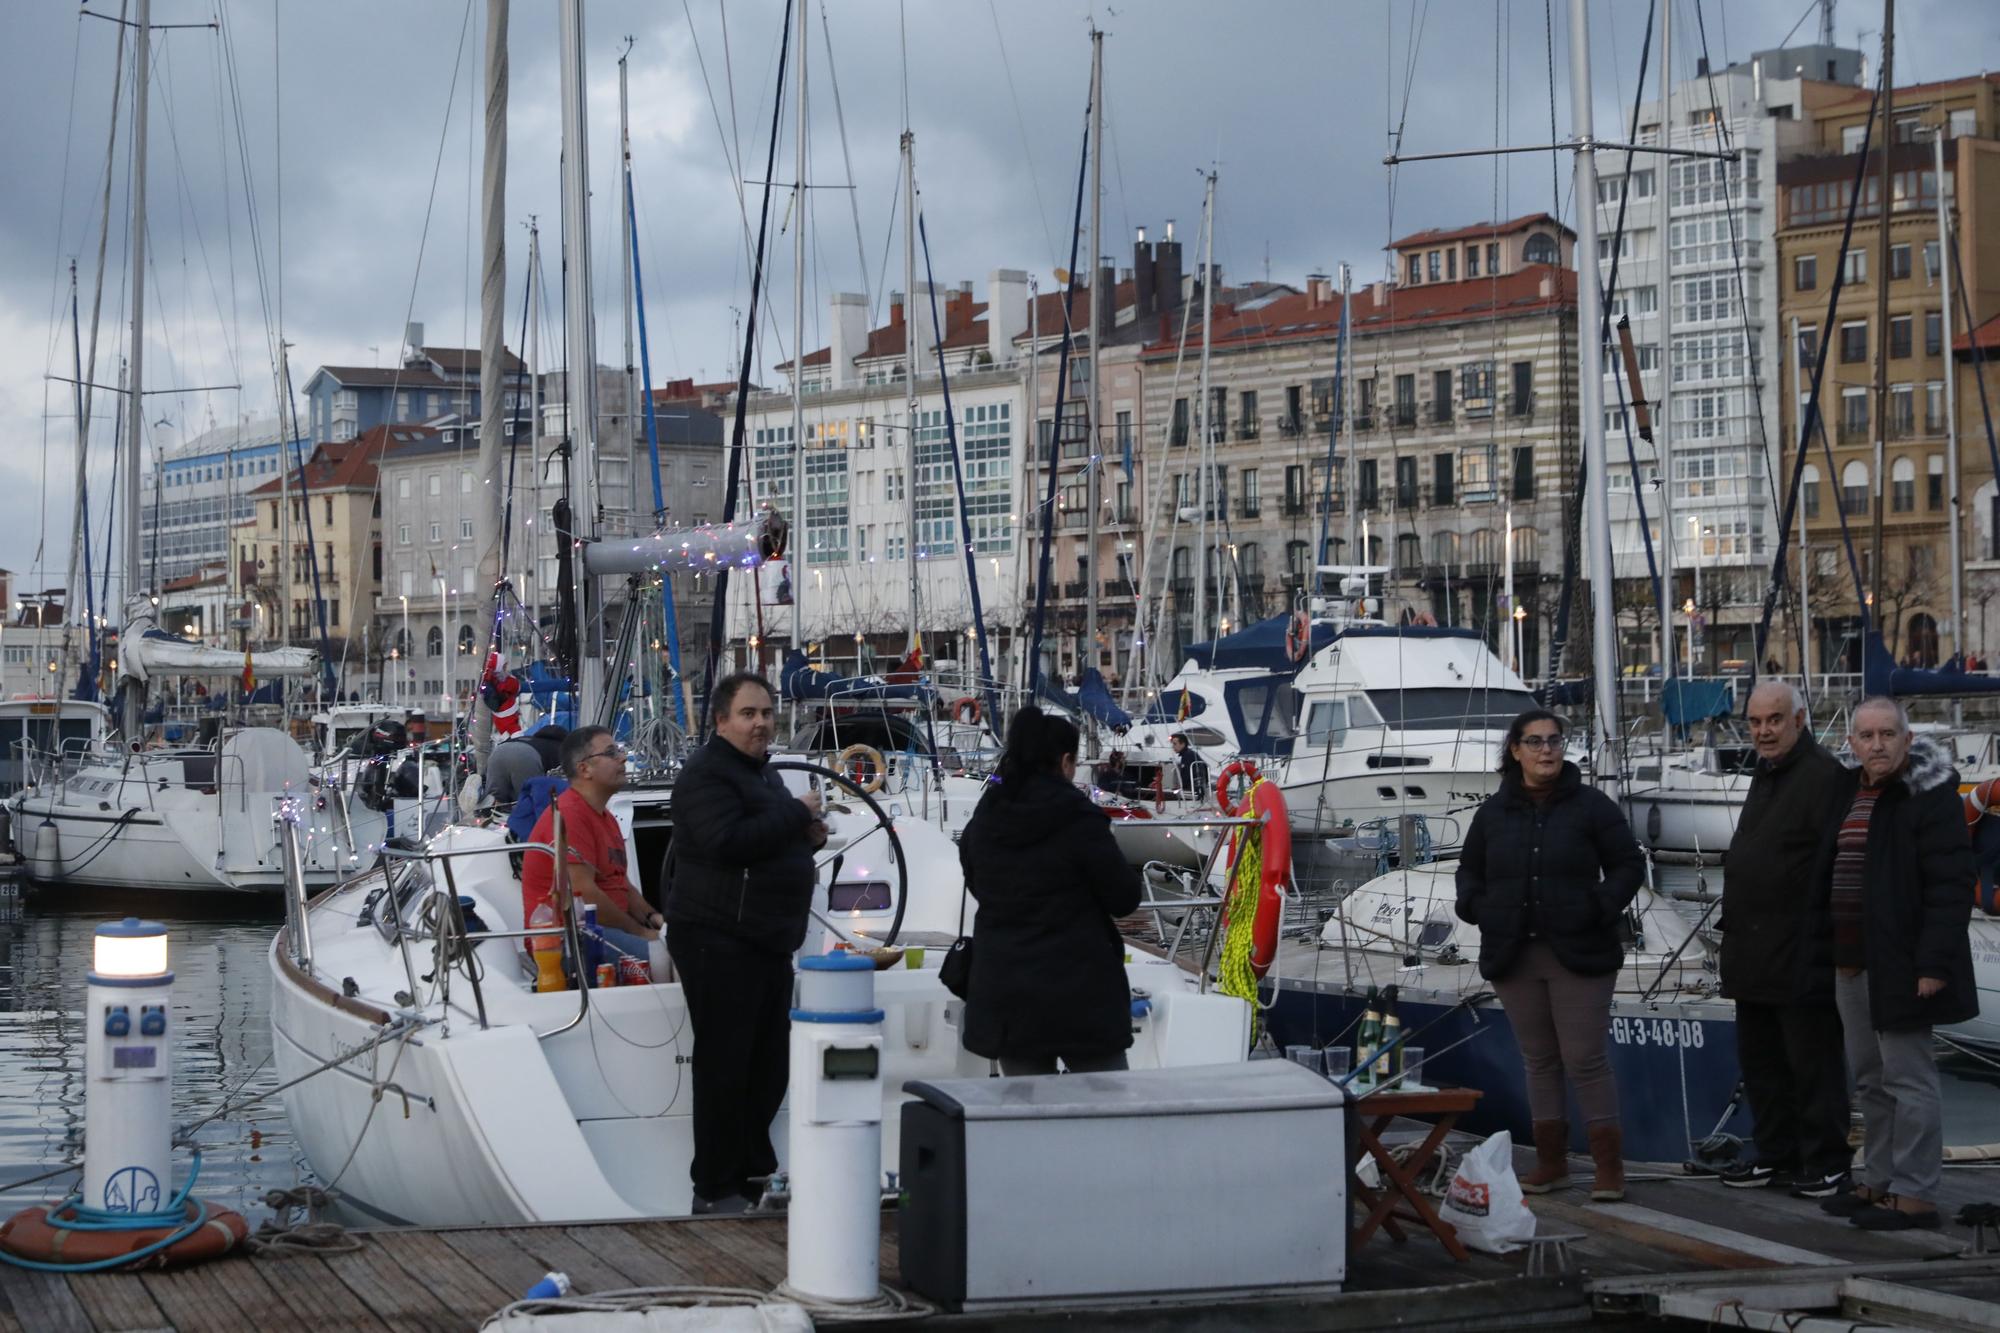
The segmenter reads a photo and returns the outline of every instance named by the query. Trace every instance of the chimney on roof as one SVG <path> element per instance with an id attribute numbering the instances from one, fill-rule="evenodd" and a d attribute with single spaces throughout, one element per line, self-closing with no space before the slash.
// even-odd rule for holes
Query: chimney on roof
<path id="1" fill-rule="evenodd" d="M 922 375 L 927 365 L 935 369 L 934 359 L 940 336 L 931 316 L 931 303 L 934 292 L 933 283 L 923 282 L 916 285 L 911 294 L 906 314 L 914 323 L 918 363 L 916 373 Z M 934 294 L 942 300 L 937 316 L 944 321 L 947 334 L 953 326 L 950 321 L 950 289 L 937 287 Z"/>
<path id="2" fill-rule="evenodd" d="M 898 327 L 902 325 L 905 315 L 905 294 L 900 291 L 891 291 L 890 296 L 890 327 Z"/>
<path id="3" fill-rule="evenodd" d="M 1145 228 L 1141 226 L 1137 230 L 1134 252 L 1134 275 L 1136 310 L 1135 317 L 1138 321 L 1150 322 L 1156 310 L 1153 287 L 1155 275 L 1153 248 L 1146 240 Z"/>
<path id="4" fill-rule="evenodd" d="M 1173 224 L 1170 219 L 1166 225 L 1165 237 L 1153 248 L 1153 307 L 1163 313 L 1177 309 L 1183 300 L 1182 244 L 1173 237 Z"/>
<path id="5" fill-rule="evenodd" d="M 1369 284 L 1369 296 L 1371 304 L 1379 308 L 1386 303 L 1390 284 L 1387 280 L 1378 279 Z"/>
<path id="6" fill-rule="evenodd" d="M 974 301 L 969 280 L 962 283 L 959 288 L 948 292 L 943 316 L 947 335 L 964 328 L 972 322 Z"/>
<path id="7" fill-rule="evenodd" d="M 1332 298 L 1331 280 L 1327 274 L 1315 272 L 1307 275 L 1306 280 L 1307 309 L 1318 309 L 1330 303 Z"/>
<path id="8" fill-rule="evenodd" d="M 1116 271 L 1111 265 L 1100 262 L 1094 281 L 1093 300 L 1096 327 L 1100 336 L 1108 337 L 1115 326 L 1116 312 Z"/>
<path id="9" fill-rule="evenodd" d="M 1028 275 L 1021 270 L 998 269 L 989 274 L 987 352 L 996 366 L 1015 358 L 1014 339 L 1028 331 Z"/>
<path id="10" fill-rule="evenodd" d="M 831 381 L 834 388 L 852 387 L 860 380 L 856 360 L 867 350 L 868 334 L 868 303 L 865 295 L 850 293 L 834 293 L 830 298 L 831 326 L 830 358 Z"/>
<path id="11" fill-rule="evenodd" d="M 424 347 L 425 328 L 423 323 L 413 321 L 406 324 L 405 344 L 410 354 L 416 354 Z"/>

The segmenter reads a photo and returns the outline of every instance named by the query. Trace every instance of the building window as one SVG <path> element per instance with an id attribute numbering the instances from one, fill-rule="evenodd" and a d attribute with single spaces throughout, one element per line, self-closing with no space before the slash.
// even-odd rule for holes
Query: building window
<path id="1" fill-rule="evenodd" d="M 1808 463 L 1801 474 L 1801 498 L 1806 519 L 1817 520 L 1821 513 L 1820 486 L 1820 477 L 1816 466 Z"/>
<path id="2" fill-rule="evenodd" d="M 1497 242 L 1486 244 L 1486 266 L 1489 276 L 1498 274 L 1500 270 L 1500 248 Z"/>
<path id="3" fill-rule="evenodd" d="M 1947 114 L 1946 131 L 1947 138 L 1955 138 L 1975 135 L 1977 131 L 1977 114 L 1975 109 L 1952 110 Z"/>
<path id="4" fill-rule="evenodd" d="M 1466 277 L 1471 278 L 1479 276 L 1480 271 L 1479 266 L 1480 250 L 1477 244 L 1466 247 Z"/>
<path id="5" fill-rule="evenodd" d="M 1890 385 L 1888 429 L 1892 438 L 1908 438 L 1915 434 L 1915 399 L 1914 386 L 1907 384 Z"/>
<path id="6" fill-rule="evenodd" d="M 472 625 L 466 624 L 460 626 L 457 638 L 457 650 L 460 655 L 470 655 L 475 649 L 475 635 Z"/>
<path id="7" fill-rule="evenodd" d="M 1169 440 L 1170 444 L 1178 446 L 1187 444 L 1189 433 L 1189 412 L 1188 399 L 1182 397 L 1175 400 L 1173 405 Z"/>
<path id="8" fill-rule="evenodd" d="M 1524 262 L 1530 264 L 1554 264 L 1558 262 L 1558 250 L 1554 238 L 1548 234 L 1539 232 L 1528 237 L 1523 252 Z"/>
<path id="9" fill-rule="evenodd" d="M 407 476 L 398 478 L 397 489 L 398 498 L 404 500 L 410 499 L 412 491 L 411 484 L 411 478 Z"/>
<path id="10" fill-rule="evenodd" d="M 460 521 L 459 530 L 461 540 L 470 540 L 473 536 L 473 523 L 471 518 L 463 517 Z"/>
<path id="11" fill-rule="evenodd" d="M 1493 405 L 1494 364 L 1489 361 L 1468 363 L 1461 370 L 1461 383 L 1467 415 L 1487 416 L 1491 414 Z"/>
<path id="12" fill-rule="evenodd" d="M 1867 465 L 1859 460 L 1850 460 L 1844 467 L 1842 475 L 1842 510 L 1849 515 L 1862 515 L 1868 512 L 1870 493 L 1868 481 L 1869 473 Z"/>
<path id="13" fill-rule="evenodd" d="M 1441 255 L 1439 251 L 1433 250 L 1427 254 L 1426 267 L 1428 281 L 1435 283 L 1441 280 Z"/>
<path id="14" fill-rule="evenodd" d="M 1256 390 L 1244 390 L 1239 394 L 1239 438 L 1247 440 L 1256 438 L 1259 431 L 1260 418 L 1258 408 L 1258 396 Z"/>
<path id="15" fill-rule="evenodd" d="M 1533 500 L 1535 496 L 1534 450 L 1532 445 L 1519 445 L 1513 449 L 1513 472 L 1512 499 L 1519 501 Z"/>
<path id="16" fill-rule="evenodd" d="M 1926 497 L 1927 508 L 1934 511 L 1944 508 L 1945 461 L 1942 456 L 1933 454 L 1927 458 Z"/>
<path id="17" fill-rule="evenodd" d="M 1817 255 L 1801 255 L 1794 258 L 1794 291 L 1805 291 L 1814 290 L 1817 285 Z"/>
<path id="18" fill-rule="evenodd" d="M 442 526 L 440 521 L 434 520 L 428 524 L 428 540 L 432 543 L 436 543 L 442 540 L 441 533 Z"/>
<path id="19" fill-rule="evenodd" d="M 1841 362 L 1849 364 L 1865 363 L 1867 359 L 1867 325 L 1865 320 L 1842 324 L 1840 333 Z"/>
<path id="20" fill-rule="evenodd" d="M 1866 283 L 1867 277 L 1867 253 L 1865 249 L 1851 249 L 1845 252 L 1845 264 L 1844 281 L 1850 284 Z"/>
<path id="21" fill-rule="evenodd" d="M 1304 490 L 1305 486 L 1305 471 L 1303 465 L 1286 465 L 1285 472 L 1284 512 L 1286 516 L 1297 516 L 1303 513 L 1305 508 Z"/>
<path id="22" fill-rule="evenodd" d="M 1410 254 L 1407 259 L 1407 281 L 1409 285 L 1420 285 L 1422 281 L 1421 258 L 1418 254 Z"/>
<path id="23" fill-rule="evenodd" d="M 443 656 L 443 632 L 440 626 L 430 626 L 426 634 L 426 656 L 434 658 Z"/>
<path id="24" fill-rule="evenodd" d="M 1407 427 L 1416 424 L 1416 407 L 1415 374 L 1398 374 L 1395 378 L 1395 399 L 1394 422 L 1396 426 Z"/>
<path id="25" fill-rule="evenodd" d="M 1892 466 L 1891 508 L 1894 513 L 1909 513 L 1915 510 L 1915 466 L 1908 457 L 1896 459 Z"/>
<path id="26" fill-rule="evenodd" d="M 1912 355 L 1913 316 L 1908 315 L 1891 316 L 1889 323 L 1889 333 L 1890 355 L 1892 359 L 1906 359 Z"/>
<path id="27" fill-rule="evenodd" d="M 1811 370 L 1814 366 L 1818 353 L 1818 331 L 1816 326 L 1806 325 L 1799 328 L 1797 342 L 1797 365 L 1800 370 Z"/>
<path id="28" fill-rule="evenodd" d="M 1242 516 L 1246 518 L 1256 518 L 1260 515 L 1259 472 L 1258 468 L 1243 468 L 1240 473 L 1240 487 Z"/>
<path id="29" fill-rule="evenodd" d="M 1840 440 L 1845 443 L 1861 442 L 1866 439 L 1869 427 L 1868 392 L 1865 388 L 1843 388 L 1841 401 L 1842 413 L 1839 425 Z"/>
<path id="30" fill-rule="evenodd" d="M 1448 369 L 1433 371 L 1433 391 L 1431 421 L 1438 424 L 1447 423 L 1453 420 L 1453 372 Z"/>
<path id="31" fill-rule="evenodd" d="M 411 528 L 409 524 L 405 523 L 397 526 L 397 544 L 406 546 L 411 544 Z"/>
<path id="32" fill-rule="evenodd" d="M 1908 279 L 1911 275 L 1911 247 L 1907 242 L 1891 245 L 1889 261 L 1889 275 L 1892 280 Z"/>
<path id="33" fill-rule="evenodd" d="M 1510 409 L 1513 416 L 1528 416 L 1533 410 L 1533 362 L 1520 361 L 1512 363 L 1512 392 Z"/>
<path id="34" fill-rule="evenodd" d="M 1926 356 L 1934 357 L 1942 355 L 1942 330 L 1941 311 L 1925 311 L 1924 316 L 1924 351 Z"/>
<path id="35" fill-rule="evenodd" d="M 1450 506 L 1456 503 L 1455 491 L 1456 457 L 1452 452 L 1434 454 L 1433 459 L 1433 485 L 1432 504 L 1440 506 Z"/>
<path id="36" fill-rule="evenodd" d="M 1357 508 L 1364 510 L 1374 510 L 1379 506 L 1378 483 L 1378 462 L 1373 459 L 1363 459 L 1358 462 L 1357 483 Z"/>
<path id="37" fill-rule="evenodd" d="M 1457 281 L 1457 249 L 1455 247 L 1445 252 L 1446 281 Z"/>
<path id="38" fill-rule="evenodd" d="M 1942 382 L 1932 382 L 1925 385 L 1925 430 L 1927 434 L 1936 435 L 1945 433 L 1944 387 Z"/>

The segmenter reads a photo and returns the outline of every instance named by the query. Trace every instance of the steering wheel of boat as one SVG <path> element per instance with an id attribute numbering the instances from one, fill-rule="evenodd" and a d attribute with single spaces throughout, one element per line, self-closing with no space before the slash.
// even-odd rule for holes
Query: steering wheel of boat
<path id="1" fill-rule="evenodd" d="M 885 949 L 895 946 L 904 919 L 909 883 L 908 862 L 894 827 L 894 821 L 866 788 L 838 771 L 799 760 L 773 759 L 765 766 L 770 770 L 802 772 L 845 789 L 866 806 L 875 819 L 878 827 L 849 842 L 836 857 L 844 856 L 863 840 L 873 836 L 878 830 L 887 837 L 897 879 L 894 902 L 894 912 L 888 933 L 878 946 Z"/>

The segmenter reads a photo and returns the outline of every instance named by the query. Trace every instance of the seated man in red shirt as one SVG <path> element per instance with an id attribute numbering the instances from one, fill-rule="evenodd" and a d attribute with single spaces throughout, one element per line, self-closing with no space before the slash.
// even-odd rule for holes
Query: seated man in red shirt
<path id="1" fill-rule="evenodd" d="M 623 833 L 608 809 L 608 801 L 625 783 L 625 753 L 604 726 L 585 726 L 569 732 L 559 749 L 559 766 L 571 785 L 541 816 L 529 837 L 532 843 L 552 844 L 555 811 L 562 811 L 571 890 L 581 902 L 595 906 L 600 935 L 617 951 L 645 960 L 649 957 L 649 942 L 658 939 L 663 919 L 632 886 L 627 873 L 627 854 Z M 537 906 L 553 902 L 553 856 L 533 848 L 522 855 L 523 923 L 532 923 Z"/>

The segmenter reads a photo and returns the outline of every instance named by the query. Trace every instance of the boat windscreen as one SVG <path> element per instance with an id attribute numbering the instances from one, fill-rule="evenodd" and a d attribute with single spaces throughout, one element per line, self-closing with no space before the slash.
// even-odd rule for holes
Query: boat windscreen
<path id="1" fill-rule="evenodd" d="M 1390 727 L 1438 729 L 1505 729 L 1520 712 L 1537 706 L 1533 696 L 1524 690 L 1427 687 L 1420 688 L 1371 690 L 1367 696 Z"/>
<path id="2" fill-rule="evenodd" d="M 1280 755 L 1289 753 L 1296 730 L 1299 700 L 1288 679 L 1272 676 L 1259 679 L 1232 681 L 1225 685 L 1225 700 L 1236 728 L 1241 751 L 1250 754 Z"/>

